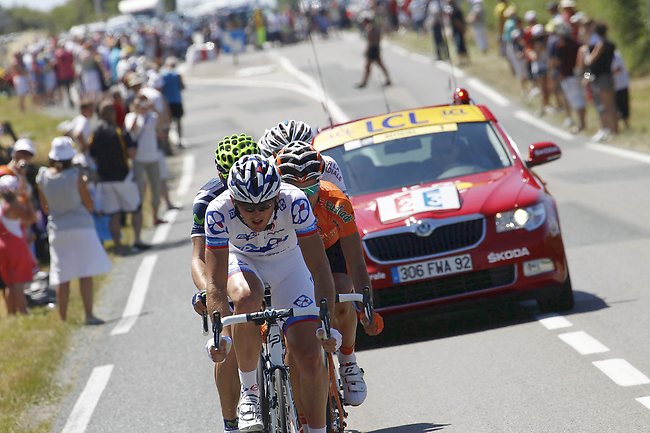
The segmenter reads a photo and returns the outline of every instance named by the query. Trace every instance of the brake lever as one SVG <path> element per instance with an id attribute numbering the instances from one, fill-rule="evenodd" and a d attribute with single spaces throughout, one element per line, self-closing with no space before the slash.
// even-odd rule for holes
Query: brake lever
<path id="1" fill-rule="evenodd" d="M 212 315 L 213 321 L 212 326 L 214 345 L 217 350 L 219 350 L 219 344 L 222 331 L 223 327 L 221 320 L 221 316 L 218 311 L 214 311 Z"/>
<path id="2" fill-rule="evenodd" d="M 208 335 L 209 328 L 208 325 L 208 321 L 207 308 L 206 311 L 202 314 L 203 334 L 204 335 Z M 200 296 L 201 301 L 207 307 L 206 297 L 206 293 L 204 291 Z"/>
<path id="3" fill-rule="evenodd" d="M 321 299 L 320 304 L 320 308 L 319 317 L 323 324 L 324 331 L 328 341 L 331 337 L 331 330 L 330 317 L 329 313 L 328 306 L 326 299 Z"/>

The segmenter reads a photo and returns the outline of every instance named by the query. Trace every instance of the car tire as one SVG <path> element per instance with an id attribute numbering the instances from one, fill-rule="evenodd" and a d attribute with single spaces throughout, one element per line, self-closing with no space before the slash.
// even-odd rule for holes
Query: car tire
<path id="1" fill-rule="evenodd" d="M 544 313 L 553 312 L 560 312 L 572 310 L 575 304 L 570 275 L 567 275 L 566 281 L 562 284 L 561 289 L 558 293 L 551 297 L 541 298 L 537 300 L 539 310 Z"/>

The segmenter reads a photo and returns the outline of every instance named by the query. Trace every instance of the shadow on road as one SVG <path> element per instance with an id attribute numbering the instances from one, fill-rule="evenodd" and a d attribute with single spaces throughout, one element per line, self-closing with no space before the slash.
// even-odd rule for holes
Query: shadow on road
<path id="1" fill-rule="evenodd" d="M 464 306 L 462 310 L 422 310 L 417 312 L 385 317 L 385 330 L 377 337 L 367 337 L 360 325 L 358 329 L 356 346 L 358 351 L 383 347 L 395 346 L 420 342 L 485 331 L 508 326 L 514 326 L 537 320 L 536 316 L 541 315 L 534 301 L 519 303 L 511 301 L 502 301 L 468 305 Z M 590 293 L 574 291 L 576 304 L 574 309 L 561 315 L 568 316 L 595 311 L 610 307 L 604 300 Z"/>
<path id="2" fill-rule="evenodd" d="M 350 430 L 346 430 L 346 433 L 426 433 L 439 431 L 445 429 L 443 428 L 451 424 L 443 424 L 421 423 L 412 424 L 392 427 L 375 430 L 368 431 Z"/>

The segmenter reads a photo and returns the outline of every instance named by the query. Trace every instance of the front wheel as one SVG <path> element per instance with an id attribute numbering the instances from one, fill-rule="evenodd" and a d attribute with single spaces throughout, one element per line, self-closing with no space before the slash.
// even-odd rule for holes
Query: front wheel
<path id="1" fill-rule="evenodd" d="M 287 419 L 289 415 L 289 409 L 286 404 L 285 391 L 286 387 L 285 383 L 284 372 L 280 369 L 276 369 L 273 374 L 273 378 L 275 394 L 275 409 L 274 407 L 277 421 L 276 429 L 277 433 L 292 433 L 288 428 Z"/>

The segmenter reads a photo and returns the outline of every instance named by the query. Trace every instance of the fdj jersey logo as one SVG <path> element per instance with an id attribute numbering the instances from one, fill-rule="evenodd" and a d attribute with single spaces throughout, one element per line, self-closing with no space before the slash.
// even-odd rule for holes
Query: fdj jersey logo
<path id="1" fill-rule="evenodd" d="M 312 304 L 313 304 L 313 300 L 307 296 L 305 295 L 301 295 L 292 303 L 298 307 L 303 308 L 307 307 Z"/>
<path id="2" fill-rule="evenodd" d="M 225 233 L 228 233 L 228 229 L 225 225 L 225 220 L 224 215 L 217 211 L 209 211 L 206 215 L 206 222 L 209 233 L 213 235 L 217 235 Z"/>
<path id="3" fill-rule="evenodd" d="M 292 203 L 291 213 L 292 215 L 292 222 L 297 225 L 302 224 L 307 221 L 311 213 L 311 209 L 309 203 L 306 199 L 298 199 Z"/>

